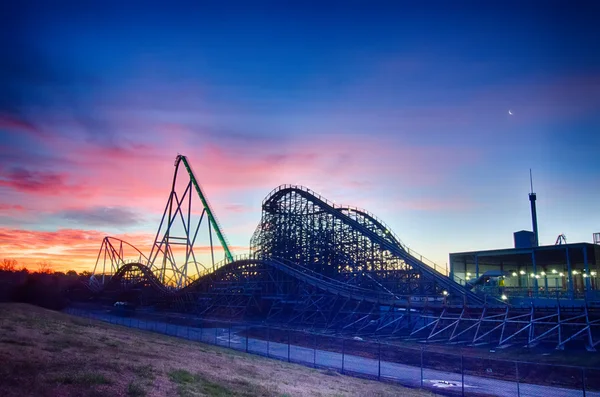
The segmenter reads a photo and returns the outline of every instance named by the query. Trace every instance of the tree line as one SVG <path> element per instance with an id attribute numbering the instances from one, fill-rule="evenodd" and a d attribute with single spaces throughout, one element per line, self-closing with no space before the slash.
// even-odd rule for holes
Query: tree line
<path id="1" fill-rule="evenodd" d="M 4 258 L 0 263 L 0 271 L 9 272 L 39 273 L 42 274 L 55 274 L 71 276 L 76 276 L 89 277 L 93 274 L 89 271 L 84 271 L 78 274 L 75 270 L 69 270 L 66 272 L 55 271 L 51 263 L 45 261 L 41 261 L 37 263 L 37 270 L 33 271 L 23 265 L 19 267 L 18 261 L 14 259 Z"/>
<path id="2" fill-rule="evenodd" d="M 78 274 L 74 269 L 66 272 L 55 271 L 52 265 L 46 261 L 37 262 L 37 269 L 33 271 L 24 266 L 20 266 L 15 259 L 5 258 L 0 263 L 0 301 L 11 301 L 29 303 L 52 309 L 60 310 L 67 305 L 71 295 L 85 289 L 84 282 L 88 280 L 91 275 L 90 271 L 84 271 Z"/>

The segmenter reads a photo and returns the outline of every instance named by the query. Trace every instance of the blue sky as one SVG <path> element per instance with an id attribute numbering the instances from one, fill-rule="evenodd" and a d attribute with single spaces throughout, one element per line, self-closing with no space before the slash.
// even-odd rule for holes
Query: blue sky
<path id="1" fill-rule="evenodd" d="M 89 267 L 97 236 L 113 234 L 144 240 L 154 233 L 168 193 L 174 155 L 187 154 L 233 245 L 244 251 L 259 217 L 262 198 L 280 183 L 302 183 L 340 203 L 364 207 L 386 221 L 407 245 L 440 263 L 446 263 L 448 252 L 511 247 L 513 231 L 531 228 L 528 203 L 529 167 L 533 169 L 542 244 L 551 244 L 561 232 L 571 241 L 590 241 L 592 233 L 600 231 L 599 211 L 600 75 L 599 27 L 594 19 L 600 8 L 595 2 L 422 2 L 225 2 L 24 2 L 0 5 L 0 42 L 4 51 L 0 65 L 0 217 L 2 252 L 30 264 L 47 255 L 59 266 Z M 46 242 L 37 255 L 23 255 L 19 243 L 25 237 Z M 80 247 L 71 253 L 66 245 Z"/>

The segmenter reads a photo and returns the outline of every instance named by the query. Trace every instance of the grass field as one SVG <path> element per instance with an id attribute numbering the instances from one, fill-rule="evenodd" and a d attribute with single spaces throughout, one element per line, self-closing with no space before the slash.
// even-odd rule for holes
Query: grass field
<path id="1" fill-rule="evenodd" d="M 307 396 L 432 396 L 426 391 L 403 388 L 399 386 L 344 376 L 328 370 L 317 370 L 216 347 L 157 334 L 82 319 L 24 304 L 0 304 L 0 393 L 1 397 L 48 396 Z"/>

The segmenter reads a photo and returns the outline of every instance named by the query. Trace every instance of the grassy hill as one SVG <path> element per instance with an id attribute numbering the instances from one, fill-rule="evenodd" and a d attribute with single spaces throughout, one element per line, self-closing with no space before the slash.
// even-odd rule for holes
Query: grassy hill
<path id="1" fill-rule="evenodd" d="M 316 370 L 298 365 L 267 359 L 231 350 L 151 333 L 73 317 L 26 304 L 0 304 L 0 394 L 4 397 L 19 396 L 264 396 L 432 396 L 428 392 L 403 388 L 399 386 L 344 376 L 325 370 Z"/>

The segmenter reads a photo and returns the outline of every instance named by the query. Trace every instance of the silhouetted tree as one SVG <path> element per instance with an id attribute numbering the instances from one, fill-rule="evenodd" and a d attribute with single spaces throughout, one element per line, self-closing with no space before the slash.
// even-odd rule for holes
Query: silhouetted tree
<path id="1" fill-rule="evenodd" d="M 17 263 L 16 259 L 12 259 L 4 258 L 2 262 L 0 262 L 0 271 L 16 271 Z"/>
<path id="2" fill-rule="evenodd" d="M 49 262 L 43 261 L 38 263 L 38 269 L 37 273 L 48 274 L 52 274 L 53 272 L 52 266 Z"/>
<path id="3" fill-rule="evenodd" d="M 82 281 L 78 276 L 76 271 L 71 270 L 66 274 L 63 272 L 54 272 L 52 265 L 49 261 L 44 260 L 37 263 L 37 271 L 31 272 L 23 266 L 17 271 L 17 261 L 12 259 L 5 259 L 0 261 L 0 301 L 16 301 L 29 303 L 53 309 L 62 309 L 68 304 L 69 300 L 70 291 L 82 287 L 80 297 L 85 300 L 89 295 L 89 290 L 80 282 Z"/>

